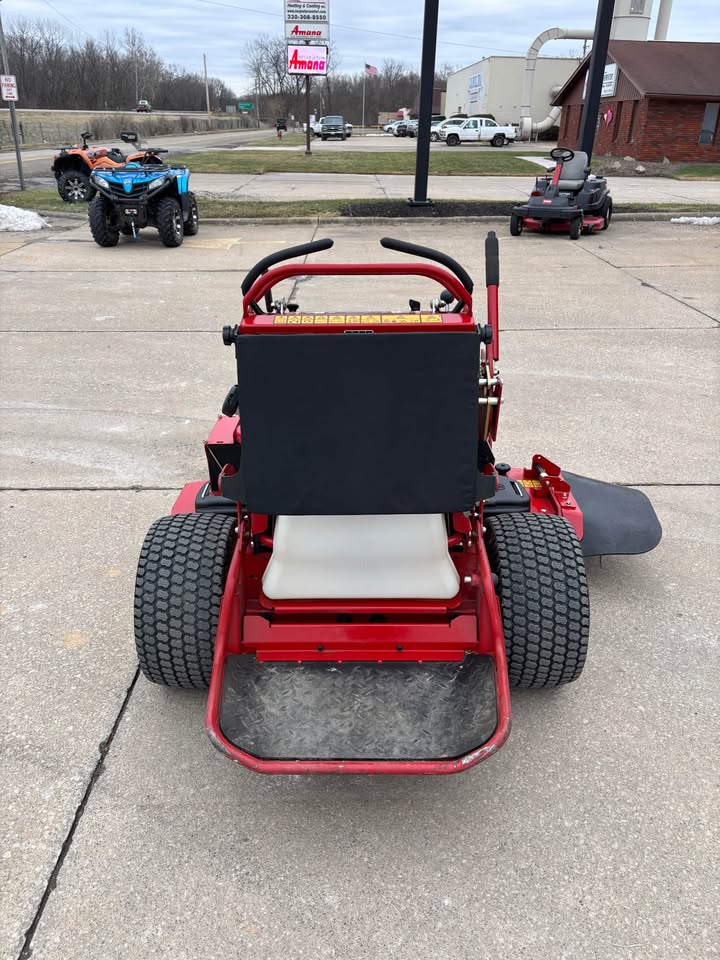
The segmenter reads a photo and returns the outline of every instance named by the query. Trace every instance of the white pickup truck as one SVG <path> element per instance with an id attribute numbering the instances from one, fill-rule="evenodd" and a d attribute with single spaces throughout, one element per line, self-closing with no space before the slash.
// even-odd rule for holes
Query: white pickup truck
<path id="1" fill-rule="evenodd" d="M 321 117 L 311 124 L 311 129 L 315 137 L 321 137 L 321 130 L 323 121 L 326 117 Z M 353 132 L 353 126 L 348 122 L 344 122 L 346 137 L 351 137 Z M 303 124 L 303 129 L 306 127 Z"/>
<path id="2" fill-rule="evenodd" d="M 486 142 L 495 147 L 500 147 L 508 143 L 514 142 L 517 136 L 517 129 L 511 125 L 500 125 L 490 118 L 482 117 L 472 117 L 463 121 L 459 121 L 455 124 L 445 126 L 440 135 L 445 141 L 447 146 L 456 146 L 462 143 Z"/>

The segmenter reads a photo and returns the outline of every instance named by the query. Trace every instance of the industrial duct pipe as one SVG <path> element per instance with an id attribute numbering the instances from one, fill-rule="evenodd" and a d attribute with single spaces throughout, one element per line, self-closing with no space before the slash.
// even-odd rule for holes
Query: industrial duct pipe
<path id="1" fill-rule="evenodd" d="M 532 112 L 532 97 L 536 64 L 539 51 L 546 42 L 557 39 L 593 39 L 593 29 L 565 28 L 554 27 L 549 29 L 538 35 L 531 45 L 527 54 L 525 72 L 523 81 L 522 104 L 520 114 L 520 140 L 530 139 L 533 134 L 543 132 L 555 124 L 561 113 L 561 107 L 552 107 L 548 116 L 544 120 L 534 123 L 531 118 Z"/>

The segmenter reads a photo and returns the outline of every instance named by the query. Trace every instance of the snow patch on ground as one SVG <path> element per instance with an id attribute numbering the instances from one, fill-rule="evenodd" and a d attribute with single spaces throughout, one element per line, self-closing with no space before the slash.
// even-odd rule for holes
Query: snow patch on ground
<path id="1" fill-rule="evenodd" d="M 517 155 L 517 158 L 543 167 L 547 170 L 555 169 L 556 162 L 549 158 L 543 158 L 532 156 L 527 156 Z"/>
<path id="2" fill-rule="evenodd" d="M 32 211 L 4 205 L 0 205 L 0 232 L 33 231 L 42 229 L 49 226 L 48 222 L 37 213 Z"/>
<path id="3" fill-rule="evenodd" d="M 715 225 L 720 224 L 720 217 L 714 216 L 682 216 L 684 217 L 671 218 L 671 223 L 689 224 L 698 225 Z"/>

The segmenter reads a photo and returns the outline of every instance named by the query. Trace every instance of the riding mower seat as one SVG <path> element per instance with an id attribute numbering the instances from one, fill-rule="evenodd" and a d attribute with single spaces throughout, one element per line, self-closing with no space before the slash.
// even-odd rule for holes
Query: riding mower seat
<path id="1" fill-rule="evenodd" d="M 574 192 L 581 190 L 590 172 L 587 154 L 581 151 L 576 151 L 572 159 L 564 163 L 562 172 L 562 176 L 558 184 L 559 190 Z"/>

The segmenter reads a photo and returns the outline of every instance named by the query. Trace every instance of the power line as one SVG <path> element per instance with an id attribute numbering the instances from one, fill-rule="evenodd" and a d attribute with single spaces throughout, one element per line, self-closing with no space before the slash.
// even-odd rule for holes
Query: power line
<path id="1" fill-rule="evenodd" d="M 93 36 L 85 30 L 64 14 L 59 10 L 48 0 L 43 0 L 43 2 L 59 16 L 63 19 L 69 23 L 78 30 L 84 33 L 88 36 Z"/>
<path id="2" fill-rule="evenodd" d="M 420 43 L 422 38 L 413 36 L 352 26 L 331 22 L 330 26 L 334 28 L 375 35 L 414 41 Z M 244 12 L 250 12 L 260 15 L 283 19 L 283 15 L 227 2 L 220 0 L 196 0 L 196 2 L 214 6 L 237 10 Z M 501 48 L 481 46 L 444 40 L 438 40 L 438 44 L 449 45 L 479 50 L 492 51 L 516 55 L 524 55 L 527 51 L 510 50 Z"/>

